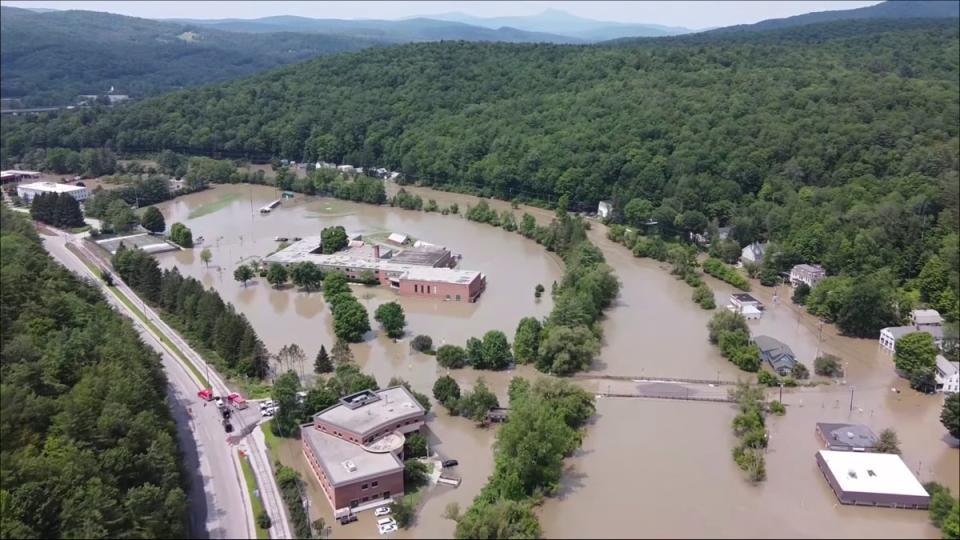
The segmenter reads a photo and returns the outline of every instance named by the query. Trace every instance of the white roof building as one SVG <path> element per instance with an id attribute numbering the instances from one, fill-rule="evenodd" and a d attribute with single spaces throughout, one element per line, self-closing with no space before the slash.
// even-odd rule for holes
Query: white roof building
<path id="1" fill-rule="evenodd" d="M 930 496 L 899 456 L 894 454 L 821 450 L 816 454 L 818 465 L 842 504 L 851 504 L 916 508 L 928 508 Z"/>
<path id="2" fill-rule="evenodd" d="M 24 201 L 29 203 L 37 195 L 43 193 L 52 193 L 69 194 L 79 201 L 84 201 L 89 195 L 89 190 L 85 187 L 62 183 L 44 182 L 36 182 L 34 183 L 17 185 L 17 195 Z"/>
<path id="3" fill-rule="evenodd" d="M 398 233 L 391 233 L 387 239 L 388 241 L 399 245 L 404 244 L 408 240 L 408 236 L 404 234 Z"/>

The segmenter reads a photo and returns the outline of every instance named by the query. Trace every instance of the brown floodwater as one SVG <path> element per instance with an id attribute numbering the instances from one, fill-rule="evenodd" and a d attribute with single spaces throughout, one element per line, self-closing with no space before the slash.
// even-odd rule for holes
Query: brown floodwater
<path id="1" fill-rule="evenodd" d="M 771 440 L 767 458 L 768 480 L 756 486 L 746 481 L 729 454 L 735 442 L 729 426 L 735 412 L 728 404 L 612 398 L 598 399 L 598 414 L 587 430 L 583 448 L 568 461 L 560 495 L 547 500 L 538 510 L 546 537 L 695 537 L 699 536 L 856 537 L 938 537 L 925 512 L 841 506 L 813 462 L 818 446 L 813 424 L 822 421 L 856 421 L 879 431 L 890 426 L 898 432 L 904 460 L 923 482 L 937 480 L 960 493 L 960 455 L 938 420 L 943 398 L 917 394 L 893 373 L 891 358 L 873 341 L 845 337 L 790 304 L 788 290 L 779 290 L 779 304 L 773 301 L 774 290 L 754 284 L 754 294 L 769 307 L 760 321 L 750 321 L 753 334 L 768 334 L 787 343 L 810 369 L 818 350 L 839 355 L 845 362 L 848 378 L 811 388 L 784 390 L 787 416 L 769 418 Z M 199 278 L 244 312 L 273 353 L 286 343 L 299 343 L 307 353 L 306 373 L 320 344 L 332 345 L 331 321 L 321 294 L 272 289 L 261 280 L 244 288 L 232 279 L 233 268 L 246 257 L 263 256 L 275 248 L 274 236 L 306 236 L 334 223 L 361 232 L 400 231 L 463 254 L 462 267 L 485 272 L 489 285 L 477 305 L 398 297 L 392 291 L 356 286 L 353 291 L 371 312 L 382 302 L 398 300 L 407 312 L 408 334 L 429 333 L 437 344 L 462 342 L 495 327 L 511 336 L 521 316 L 545 316 L 552 306 L 548 295 L 536 302 L 532 291 L 537 282 L 548 286 L 563 273 L 558 260 L 533 242 L 511 233 L 460 218 L 300 196 L 264 217 L 255 210 L 278 195 L 276 189 L 260 186 L 221 186 L 159 205 L 169 223 L 183 220 L 214 254 L 209 269 L 200 262 L 197 250 L 159 255 L 162 265 Z M 621 294 L 603 322 L 605 344 L 592 374 L 734 379 L 747 376 L 728 363 L 707 340 L 706 324 L 712 314 L 691 302 L 692 288 L 670 275 L 661 262 L 634 258 L 625 248 L 606 239 L 606 227 L 594 223 L 590 238 L 601 248 L 623 283 Z M 430 426 L 433 443 L 443 456 L 459 459 L 463 483 L 457 490 L 442 486 L 428 490 L 415 526 L 398 537 L 450 537 L 455 524 L 440 517 L 448 501 L 466 507 L 491 473 L 493 430 L 480 429 L 435 407 Z M 441 370 L 432 357 L 410 352 L 406 339 L 396 343 L 375 331 L 352 348 L 358 363 L 384 385 L 391 376 L 401 376 L 426 393 Z M 468 369 L 450 373 L 467 388 L 481 375 L 505 403 L 508 380 L 515 375 L 533 376 L 536 372 L 525 366 L 513 372 L 478 373 Z M 377 532 L 371 515 L 348 527 L 333 525 L 334 537 L 373 537 Z M 475 197 L 407 187 L 409 191 L 437 200 L 440 206 L 476 204 Z M 311 517 L 330 516 L 328 505 L 313 482 Z M 707 276 L 720 307 L 726 304 L 732 287 Z M 530 211 L 541 223 L 550 220 L 550 211 L 523 207 L 513 212 Z M 583 381 L 587 388 L 601 392 L 609 382 Z M 497 211 L 511 208 L 507 202 L 488 201 Z M 633 383 L 617 382 L 618 390 Z"/>

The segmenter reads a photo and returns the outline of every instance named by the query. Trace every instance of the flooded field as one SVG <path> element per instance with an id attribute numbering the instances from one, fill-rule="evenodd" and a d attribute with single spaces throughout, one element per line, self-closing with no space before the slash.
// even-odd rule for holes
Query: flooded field
<path id="1" fill-rule="evenodd" d="M 844 359 L 848 378 L 815 387 L 783 391 L 788 415 L 770 418 L 771 442 L 767 457 L 768 480 L 757 487 L 746 482 L 731 458 L 733 408 L 727 404 L 607 398 L 598 400 L 598 413 L 588 429 L 583 448 L 568 462 L 561 495 L 545 502 L 539 510 L 545 537 L 694 537 L 698 536 L 851 537 L 938 537 L 925 512 L 840 506 L 812 458 L 819 448 L 813 425 L 819 421 L 853 421 L 867 424 L 877 432 L 891 426 L 900 436 L 903 459 L 923 482 L 937 480 L 960 493 L 960 455 L 938 420 L 943 398 L 916 394 L 893 371 L 889 354 L 882 352 L 875 341 L 843 337 L 790 304 L 788 290 L 779 290 L 779 304 L 773 301 L 774 290 L 754 284 L 754 293 L 768 308 L 762 320 L 750 322 L 753 334 L 767 334 L 788 344 L 810 369 L 819 348 Z M 199 278 L 244 312 L 272 352 L 289 343 L 299 343 L 308 356 L 302 371 L 309 372 L 319 344 L 332 347 L 331 320 L 321 294 L 272 289 L 262 280 L 244 287 L 233 280 L 233 268 L 247 257 L 265 255 L 276 248 L 275 236 L 306 236 L 334 223 L 359 232 L 399 231 L 444 246 L 464 256 L 460 266 L 486 273 L 489 286 L 476 305 L 399 297 L 389 290 L 355 286 L 355 294 L 371 313 L 382 301 L 399 300 L 407 313 L 408 336 L 398 344 L 375 331 L 352 349 L 359 364 L 384 384 L 394 375 L 405 378 L 427 394 L 440 371 L 432 357 L 409 352 L 408 337 L 422 332 L 432 336 L 435 344 L 457 343 L 496 327 L 511 336 L 521 316 L 545 316 L 552 306 L 548 294 L 537 303 L 532 290 L 538 282 L 547 287 L 563 273 L 558 261 L 533 242 L 511 233 L 460 218 L 300 196 L 264 217 L 255 210 L 279 196 L 275 189 L 259 186 L 220 186 L 159 205 L 168 223 L 184 221 L 214 254 L 209 269 L 199 260 L 199 250 L 159 255 L 162 265 Z M 707 343 L 706 323 L 713 314 L 690 301 L 692 290 L 652 260 L 634 258 L 626 249 L 605 239 L 606 228 L 595 224 L 590 234 L 624 283 L 621 294 L 604 321 L 604 347 L 593 374 L 735 379 L 743 375 Z M 460 460 L 463 483 L 458 489 L 431 489 L 414 528 L 398 535 L 404 537 L 451 537 L 455 524 L 440 517 L 449 500 L 467 506 L 492 469 L 493 430 L 480 430 L 464 419 L 448 417 L 438 406 L 429 424 L 435 444 L 443 455 Z M 333 537 L 372 537 L 376 531 L 370 516 L 348 527 L 333 526 Z M 503 402 L 511 375 L 536 373 L 526 368 L 504 373 L 481 373 Z M 406 189 L 440 203 L 476 204 L 474 197 L 415 188 Z M 330 515 L 328 505 L 313 482 L 311 517 Z M 706 276 L 720 307 L 726 304 L 732 287 Z M 479 373 L 462 369 L 451 373 L 464 386 L 472 385 Z M 542 220 L 549 220 L 550 211 L 520 208 Z M 507 202 L 489 201 L 498 211 L 511 207 Z"/>

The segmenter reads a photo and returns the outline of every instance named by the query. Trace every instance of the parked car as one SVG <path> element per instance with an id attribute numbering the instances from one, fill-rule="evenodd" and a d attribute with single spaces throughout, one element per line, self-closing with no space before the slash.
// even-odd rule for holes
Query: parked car
<path id="1" fill-rule="evenodd" d="M 271 407 L 272 408 L 267 408 L 262 410 L 261 412 L 261 416 L 264 417 L 270 417 L 274 416 L 275 412 L 275 409 Z"/>
<path id="2" fill-rule="evenodd" d="M 198 397 L 205 401 L 209 401 L 213 399 L 213 394 L 212 389 L 208 388 L 198 391 Z"/>
<path id="3" fill-rule="evenodd" d="M 261 410 L 261 411 L 270 408 L 274 407 L 274 402 L 271 400 L 266 400 L 261 402 L 260 402 L 259 406 Z"/>
<path id="4" fill-rule="evenodd" d="M 221 409 L 222 417 L 225 419 L 229 419 L 231 415 L 231 412 L 229 408 L 225 407 Z"/>
<path id="5" fill-rule="evenodd" d="M 390 514 L 391 510 L 388 506 L 383 506 L 375 509 L 375 516 L 379 517 L 384 516 L 386 516 Z"/>
<path id="6" fill-rule="evenodd" d="M 444 460 L 441 464 L 443 468 L 445 468 L 454 467 L 458 465 L 458 461 L 455 459 L 449 459 L 448 460 Z"/>
<path id="7" fill-rule="evenodd" d="M 216 396 L 212 399 L 215 401 L 218 408 L 222 408 L 224 407 L 224 403 L 223 399 L 219 396 Z"/>
<path id="8" fill-rule="evenodd" d="M 341 525 L 345 525 L 357 521 L 358 518 L 356 514 L 351 513 L 342 516 L 338 518 Z"/>
<path id="9" fill-rule="evenodd" d="M 382 518 L 378 520 L 378 530 L 381 535 L 397 531 L 397 525 L 396 521 L 392 518 Z"/>
<path id="10" fill-rule="evenodd" d="M 223 421 L 223 426 L 225 430 L 226 433 L 230 433 L 233 431 L 233 427 L 229 420 L 225 419 Z"/>

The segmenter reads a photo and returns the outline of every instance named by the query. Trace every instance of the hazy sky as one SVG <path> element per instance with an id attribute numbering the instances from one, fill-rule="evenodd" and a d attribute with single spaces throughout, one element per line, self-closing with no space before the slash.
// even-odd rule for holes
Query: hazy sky
<path id="1" fill-rule="evenodd" d="M 93 10 L 149 18 L 253 18 L 276 15 L 294 15 L 317 18 L 368 19 L 372 18 L 393 19 L 457 11 L 483 17 L 535 14 L 549 8 L 559 9 L 585 18 L 623 22 L 640 22 L 694 28 L 704 28 L 756 22 L 764 19 L 786 17 L 809 12 L 855 8 L 880 3 L 876 1 L 770 1 L 686 2 L 660 1 L 638 2 L 587 1 L 551 2 L 508 2 L 486 1 L 461 2 L 443 1 L 349 2 L 245 1 L 237 2 L 185 1 L 41 1 L 0 1 L 4 5 L 20 7 Z"/>

